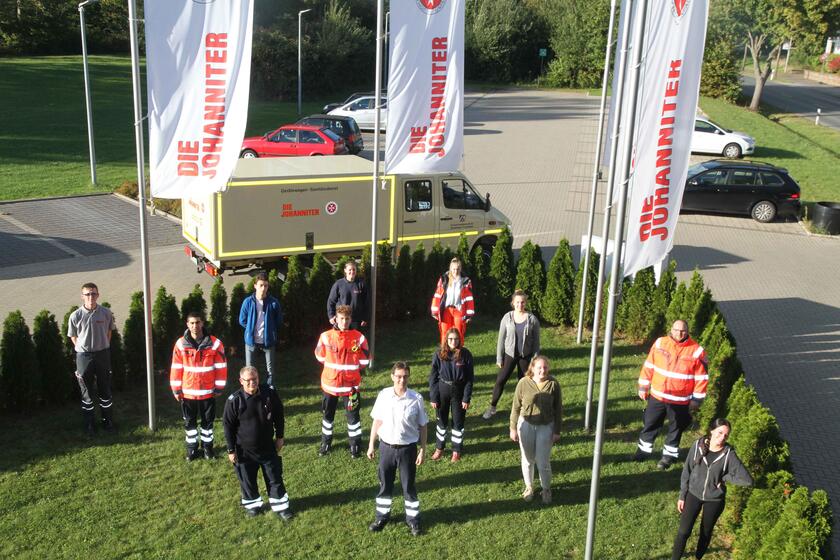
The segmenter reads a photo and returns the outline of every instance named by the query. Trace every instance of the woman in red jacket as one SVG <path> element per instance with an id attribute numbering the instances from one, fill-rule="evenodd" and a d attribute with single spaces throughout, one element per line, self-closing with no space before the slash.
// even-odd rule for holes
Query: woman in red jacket
<path id="1" fill-rule="evenodd" d="M 462 265 L 460 260 L 456 257 L 450 261 L 449 270 L 442 275 L 438 281 L 437 286 L 431 305 L 431 314 L 438 322 L 441 346 L 445 346 L 446 332 L 453 327 L 459 330 L 462 342 L 464 340 L 467 324 L 475 314 L 474 301 L 471 282 L 469 278 L 461 274 Z"/>

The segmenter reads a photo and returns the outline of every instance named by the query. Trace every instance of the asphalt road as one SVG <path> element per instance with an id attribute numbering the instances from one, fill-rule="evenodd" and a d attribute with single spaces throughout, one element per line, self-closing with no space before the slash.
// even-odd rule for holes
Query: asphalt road
<path id="1" fill-rule="evenodd" d="M 786 74 L 777 80 L 772 81 L 768 80 L 762 93 L 762 102 L 787 112 L 793 113 L 809 119 L 815 119 L 819 107 L 821 110 L 820 125 L 827 126 L 840 130 L 840 87 L 827 85 L 804 79 L 800 74 Z M 742 75 L 743 91 L 745 96 L 752 97 L 755 81 L 752 76 Z"/>

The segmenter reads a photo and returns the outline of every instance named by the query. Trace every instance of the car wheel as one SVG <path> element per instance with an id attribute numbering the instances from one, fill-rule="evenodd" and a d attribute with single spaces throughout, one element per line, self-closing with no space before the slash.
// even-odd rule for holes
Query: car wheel
<path id="1" fill-rule="evenodd" d="M 776 207 L 771 201 L 760 201 L 753 206 L 751 213 L 752 218 L 761 223 L 767 223 L 772 221 L 776 215 Z"/>
<path id="2" fill-rule="evenodd" d="M 736 159 L 741 157 L 742 152 L 741 148 L 738 144 L 734 143 L 730 143 L 725 146 L 722 155 L 730 159 Z"/>
<path id="3" fill-rule="evenodd" d="M 240 157 L 243 158 L 250 159 L 257 158 L 258 156 L 256 152 L 252 150 L 248 149 L 241 151 Z"/>

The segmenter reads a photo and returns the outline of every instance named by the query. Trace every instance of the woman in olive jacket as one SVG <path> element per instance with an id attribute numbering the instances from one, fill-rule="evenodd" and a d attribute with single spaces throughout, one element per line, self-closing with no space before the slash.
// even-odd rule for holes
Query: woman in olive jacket
<path id="1" fill-rule="evenodd" d="M 452 327 L 445 332 L 444 340 L 439 350 L 434 353 L 429 379 L 430 402 L 437 414 L 436 439 L 436 449 L 432 456 L 432 460 L 439 461 L 444 453 L 446 433 L 448 427 L 450 409 L 452 414 L 451 442 L 453 449 L 451 462 L 459 462 L 463 447 L 465 415 L 470 403 L 474 377 L 473 357 L 469 350 L 463 347 L 463 342 L 459 328 Z"/>
<path id="2" fill-rule="evenodd" d="M 702 508 L 702 522 L 695 557 L 701 559 L 709 546 L 714 525 L 725 507 L 726 482 L 741 486 L 751 486 L 754 482 L 732 447 L 726 443 L 731 430 L 730 424 L 726 419 L 718 418 L 713 421 L 707 434 L 695 442 L 687 456 L 681 478 L 681 485 L 677 508 L 681 515 L 679 528 L 674 542 L 672 560 L 680 560 L 696 520 Z"/>

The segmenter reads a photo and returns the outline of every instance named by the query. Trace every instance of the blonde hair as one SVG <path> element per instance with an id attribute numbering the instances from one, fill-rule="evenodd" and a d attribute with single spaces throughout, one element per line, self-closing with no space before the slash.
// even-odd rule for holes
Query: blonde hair
<path id="1" fill-rule="evenodd" d="M 525 301 L 526 305 L 528 300 L 528 296 L 523 290 L 517 289 L 513 292 L 510 303 L 510 304 L 513 309 L 513 304 L 516 297 L 523 297 Z"/>
<path id="2" fill-rule="evenodd" d="M 449 266 L 450 264 L 450 269 L 452 264 L 457 264 L 461 270 L 463 266 L 461 260 L 457 257 L 453 257 L 450 261 Z M 452 281 L 454 278 L 451 272 L 448 268 L 447 273 L 447 274 L 449 281 Z"/>
<path id="3" fill-rule="evenodd" d="M 537 361 L 544 361 L 546 369 L 548 372 L 550 369 L 550 364 L 548 359 L 545 355 L 537 354 L 531 359 L 526 375 L 527 377 L 532 378 L 534 374 L 533 371 L 534 366 Z"/>

